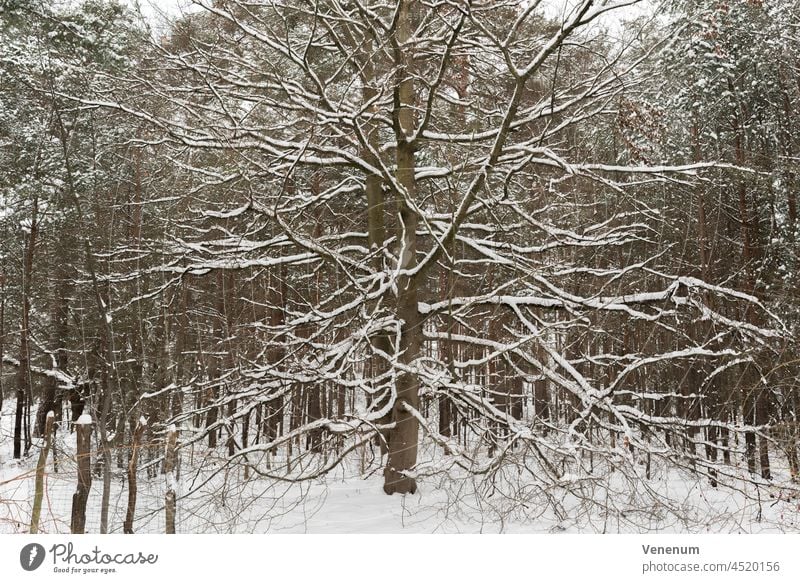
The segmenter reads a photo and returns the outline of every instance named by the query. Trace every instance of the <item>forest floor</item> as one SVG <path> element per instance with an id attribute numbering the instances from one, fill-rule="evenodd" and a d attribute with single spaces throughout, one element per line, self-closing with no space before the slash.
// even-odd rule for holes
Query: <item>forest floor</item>
<path id="1" fill-rule="evenodd" d="M 800 502 L 780 486 L 786 479 L 779 467 L 773 485 L 756 487 L 752 484 L 712 488 L 706 479 L 682 470 L 654 466 L 650 479 L 609 471 L 590 481 L 572 477 L 559 484 L 544 488 L 541 481 L 520 473 L 513 465 L 491 479 L 450 471 L 422 477 L 416 495 L 387 496 L 383 493 L 380 458 L 365 466 L 361 459 L 349 460 L 322 478 L 298 483 L 257 476 L 251 470 L 246 481 L 243 466 L 225 465 L 223 456 L 209 457 L 204 447 L 182 452 L 177 515 L 177 532 L 204 533 L 446 533 L 677 532 L 747 533 L 800 531 Z M 6 400 L 0 414 L 0 534 L 27 532 L 32 505 L 36 463 L 41 440 L 35 440 L 29 455 L 21 460 L 12 459 L 13 402 Z M 55 473 L 49 457 L 40 531 L 51 533 L 68 533 L 71 502 L 77 481 L 74 457 L 75 436 L 63 428 L 56 437 L 58 469 Z M 154 462 L 150 478 L 146 468 L 148 458 L 145 451 L 140 464 L 135 532 L 163 533 L 165 478 Z M 127 455 L 122 455 L 122 469 L 113 464 L 108 519 L 109 532 L 121 532 L 128 496 L 124 478 Z M 103 478 L 95 472 L 87 508 L 87 531 L 99 532 Z M 439 454 L 423 449 L 429 460 Z"/>

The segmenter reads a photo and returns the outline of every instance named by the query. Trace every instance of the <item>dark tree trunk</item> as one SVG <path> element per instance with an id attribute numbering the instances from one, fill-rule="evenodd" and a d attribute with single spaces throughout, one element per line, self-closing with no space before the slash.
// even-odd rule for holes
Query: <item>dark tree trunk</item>
<path id="1" fill-rule="evenodd" d="M 76 424 L 77 446 L 78 485 L 72 501 L 71 522 L 71 534 L 84 534 L 86 524 L 86 506 L 92 481 L 91 468 L 91 444 L 92 424 L 89 422 Z"/>
<path id="2" fill-rule="evenodd" d="M 401 322 L 398 361 L 405 367 L 411 367 L 419 356 L 422 342 L 422 323 L 418 308 L 418 294 L 419 274 L 407 274 L 417 266 L 417 213 L 406 203 L 416 199 L 416 187 L 414 146 L 406 140 L 414 131 L 414 82 L 410 68 L 411 64 L 402 46 L 412 35 L 412 2 L 401 2 L 395 36 L 393 40 L 397 80 L 394 119 L 394 133 L 397 141 L 396 154 L 396 176 L 400 191 L 396 192 L 399 220 L 397 238 L 399 245 L 399 268 L 405 272 L 398 277 L 396 315 Z M 408 474 L 416 466 L 419 424 L 413 413 L 419 410 L 419 380 L 413 372 L 399 371 L 396 383 L 396 398 L 392 408 L 392 421 L 394 426 L 389 433 L 387 461 L 384 474 L 384 490 L 387 494 L 400 493 L 414 493 L 417 487 L 415 478 Z"/>
<path id="3" fill-rule="evenodd" d="M 28 413 L 32 396 L 32 391 L 30 381 L 30 344 L 29 340 L 31 279 L 33 274 L 33 263 L 38 227 L 38 199 L 35 195 L 32 204 L 31 226 L 27 239 L 23 261 L 22 304 L 21 324 L 19 350 L 19 365 L 16 376 L 16 403 L 13 444 L 13 454 L 15 459 L 19 459 L 23 453 L 27 455 L 31 444 Z"/>
<path id="4" fill-rule="evenodd" d="M 137 497 L 137 472 L 139 452 L 142 436 L 146 427 L 144 420 L 140 418 L 133 432 L 131 447 L 131 455 L 127 470 L 128 482 L 128 504 L 123 529 L 124 534 L 133 534 L 133 523 L 135 512 Z"/>

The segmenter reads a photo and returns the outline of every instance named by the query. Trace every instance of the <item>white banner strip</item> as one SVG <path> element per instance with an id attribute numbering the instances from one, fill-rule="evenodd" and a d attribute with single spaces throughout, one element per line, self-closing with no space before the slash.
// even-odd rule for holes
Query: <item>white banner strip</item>
<path id="1" fill-rule="evenodd" d="M 175 581 L 244 581 L 275 582 L 302 581 L 331 583 L 367 581 L 385 583 L 434 582 L 545 581 L 625 582 L 630 581 L 750 581 L 765 582 L 800 581 L 800 535 L 345 535 L 122 535 L 46 536 L 8 535 L 0 537 L 0 581 L 75 581 L 87 579 L 110 582 Z"/>

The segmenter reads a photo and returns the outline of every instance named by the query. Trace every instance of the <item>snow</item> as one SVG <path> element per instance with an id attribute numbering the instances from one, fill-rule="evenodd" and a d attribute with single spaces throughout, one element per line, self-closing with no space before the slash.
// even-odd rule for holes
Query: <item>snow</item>
<path id="1" fill-rule="evenodd" d="M 654 531 L 678 533 L 727 532 L 733 533 L 800 532 L 798 500 L 777 485 L 787 472 L 776 455 L 773 461 L 776 472 L 775 484 L 712 488 L 691 472 L 663 466 L 654 456 L 651 480 L 645 480 L 643 466 L 633 461 L 634 481 L 612 468 L 599 468 L 595 476 L 566 471 L 552 485 L 531 477 L 519 482 L 517 469 L 492 478 L 466 475 L 464 471 L 451 466 L 439 448 L 424 447 L 420 452 L 419 489 L 415 495 L 384 495 L 379 455 L 362 469 L 359 463 L 346 463 L 320 479 L 294 483 L 252 475 L 245 481 L 242 466 L 225 466 L 224 462 L 205 455 L 205 449 L 180 449 L 179 472 L 148 477 L 144 467 L 149 460 L 146 444 L 140 459 L 138 504 L 134 528 L 136 533 L 160 533 L 164 531 L 164 497 L 169 487 L 177 491 L 177 532 L 216 533 L 574 533 L 601 532 L 641 533 Z M 0 451 L 0 534 L 28 531 L 37 448 L 24 460 L 10 460 L 7 446 Z M 76 435 L 64 424 L 55 437 L 60 458 L 58 473 L 48 464 L 47 492 L 42 511 L 42 533 L 67 533 L 77 474 L 74 456 Z M 121 470 L 115 466 L 111 487 L 110 531 L 120 533 L 125 515 L 126 492 Z M 87 509 L 87 532 L 98 532 L 102 481 L 98 479 L 92 483 Z M 0 443 L 8 446 L 13 423 L 14 402 L 6 401 L 0 414 Z M 263 468 L 267 456 L 251 457 L 250 462 Z M 734 468 L 743 478 L 747 468 Z M 620 465 L 628 459 L 620 453 Z"/>
<path id="2" fill-rule="evenodd" d="M 93 421 L 91 415 L 87 414 L 82 414 L 75 423 L 75 424 L 80 425 L 89 425 L 93 423 Z"/>

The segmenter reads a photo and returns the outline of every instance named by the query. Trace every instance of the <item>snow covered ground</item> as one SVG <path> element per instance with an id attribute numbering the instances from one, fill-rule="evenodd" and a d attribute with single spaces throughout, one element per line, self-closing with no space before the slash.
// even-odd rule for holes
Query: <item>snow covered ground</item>
<path id="1" fill-rule="evenodd" d="M 452 472 L 439 473 L 420 478 L 418 494 L 403 496 L 386 496 L 382 491 L 382 477 L 378 459 L 362 474 L 359 460 L 353 460 L 319 480 L 295 483 L 254 476 L 245 481 L 243 466 L 225 466 L 223 459 L 200 458 L 198 452 L 182 451 L 176 526 L 179 532 L 238 533 L 445 533 L 680 532 L 747 533 L 800 531 L 800 502 L 776 486 L 713 488 L 690 472 L 656 467 L 650 480 L 644 479 L 642 467 L 632 480 L 620 471 L 598 472 L 595 478 L 565 475 L 556 486 L 523 474 L 513 463 L 491 479 Z M 11 460 L 13 412 L 12 402 L 5 402 L 0 420 L 0 533 L 26 532 L 30 517 L 38 441 L 25 460 Z M 74 458 L 74 434 L 62 429 L 57 438 L 58 472 L 52 471 L 52 457 L 49 461 L 40 531 L 51 533 L 69 533 L 70 507 L 77 480 Z M 139 532 L 164 532 L 165 476 L 157 470 L 151 478 L 143 468 L 139 473 L 139 493 L 134 531 Z M 124 471 L 115 466 L 110 499 L 109 523 L 111 532 L 121 532 L 127 504 Z M 87 507 L 87 531 L 99 532 L 102 478 L 95 474 Z M 426 450 L 421 457 L 439 455 Z"/>

